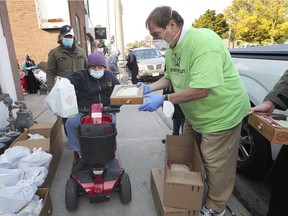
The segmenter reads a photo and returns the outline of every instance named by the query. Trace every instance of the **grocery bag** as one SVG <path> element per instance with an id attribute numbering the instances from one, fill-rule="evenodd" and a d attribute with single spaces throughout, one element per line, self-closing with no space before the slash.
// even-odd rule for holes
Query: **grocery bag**
<path id="1" fill-rule="evenodd" d="M 52 113 L 58 116 L 65 118 L 72 116 L 78 113 L 78 108 L 76 95 L 74 86 L 73 86 L 67 78 L 58 78 L 56 82 L 50 93 L 47 95 L 44 101 L 44 106 L 52 111 Z"/>
<path id="2" fill-rule="evenodd" d="M 14 186 L 9 186 L 1 188 L 0 189 L 0 214 L 4 214 L 15 213 L 19 211 L 20 210 L 32 200 L 38 188 L 37 187 L 32 181 L 21 180 Z"/>

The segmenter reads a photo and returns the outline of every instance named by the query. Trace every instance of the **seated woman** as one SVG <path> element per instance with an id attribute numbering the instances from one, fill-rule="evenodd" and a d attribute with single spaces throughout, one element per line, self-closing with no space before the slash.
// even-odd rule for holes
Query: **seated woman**
<path id="1" fill-rule="evenodd" d="M 89 111 L 90 103 L 94 102 L 98 102 L 103 104 L 103 106 L 110 106 L 110 97 L 115 85 L 120 84 L 119 80 L 114 76 L 112 72 L 106 70 L 107 66 L 105 58 L 102 53 L 93 53 L 88 56 L 88 64 L 86 69 L 72 74 L 67 77 L 74 86 L 77 93 L 77 101 L 79 110 L 88 109 Z M 80 119 L 83 113 L 78 113 L 77 115 L 68 118 L 65 124 L 66 129 L 68 137 L 68 149 L 74 151 L 74 155 L 72 172 L 83 169 L 85 165 L 81 160 L 81 156 L 79 140 L 77 134 L 77 129 L 80 124 Z M 112 113 L 113 124 L 116 122 L 116 114 Z"/>

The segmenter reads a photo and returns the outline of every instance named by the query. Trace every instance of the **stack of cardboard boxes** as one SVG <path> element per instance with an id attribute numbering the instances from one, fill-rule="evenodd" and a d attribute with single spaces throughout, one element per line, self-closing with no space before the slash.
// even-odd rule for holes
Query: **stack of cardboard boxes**
<path id="1" fill-rule="evenodd" d="M 174 136 L 168 135 L 166 138 L 165 163 L 165 167 L 161 168 L 151 168 L 151 180 L 150 184 L 152 193 L 157 211 L 158 216 L 198 216 L 201 209 L 204 189 L 204 169 L 198 147 L 192 136 Z M 189 167 L 189 171 L 185 170 L 175 170 L 171 169 L 171 164 L 177 164 Z"/>
<path id="2" fill-rule="evenodd" d="M 24 146 L 28 147 L 31 151 L 35 148 L 42 148 L 42 150 L 52 154 L 52 159 L 50 163 L 48 173 L 46 178 L 44 182 L 41 187 L 39 187 L 36 193 L 38 195 L 43 199 L 43 207 L 40 216 L 48 216 L 52 215 L 52 208 L 50 195 L 49 190 L 58 167 L 64 148 L 63 144 L 62 131 L 62 119 L 59 117 L 53 125 L 49 124 L 36 124 L 31 127 L 24 132 L 11 144 L 10 148 L 14 146 Z M 29 132 L 31 134 L 38 134 L 43 135 L 46 139 L 28 140 L 29 136 L 28 137 Z"/>

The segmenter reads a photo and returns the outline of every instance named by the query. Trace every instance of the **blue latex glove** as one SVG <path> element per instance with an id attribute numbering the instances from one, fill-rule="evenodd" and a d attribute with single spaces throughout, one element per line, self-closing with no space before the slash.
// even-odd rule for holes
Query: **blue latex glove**
<path id="1" fill-rule="evenodd" d="M 156 110 L 161 106 L 163 105 L 163 97 L 162 95 L 152 94 L 148 94 L 144 96 L 147 98 L 149 98 L 148 100 L 138 107 L 138 110 L 141 111 L 147 111 L 152 112 Z"/>
<path id="2" fill-rule="evenodd" d="M 145 95 L 149 93 L 150 93 L 150 86 L 146 84 L 144 84 L 143 82 L 139 82 L 136 84 L 138 88 L 139 86 L 143 85 L 143 94 Z"/>

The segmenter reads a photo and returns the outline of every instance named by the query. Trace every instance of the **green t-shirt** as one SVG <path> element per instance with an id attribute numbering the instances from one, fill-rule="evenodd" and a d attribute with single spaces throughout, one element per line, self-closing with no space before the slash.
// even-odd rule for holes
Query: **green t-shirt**
<path id="1" fill-rule="evenodd" d="M 208 97 L 181 104 L 180 105 L 185 115 L 187 121 L 199 132 L 215 132 L 229 129 L 239 124 L 246 115 L 250 107 L 249 99 L 245 87 L 233 62 L 229 52 L 222 40 L 216 33 L 208 29 L 198 29 L 190 27 L 180 42 L 172 49 L 167 50 L 166 55 L 166 68 L 165 77 L 171 80 L 175 92 L 188 88 L 209 88 L 211 91 Z"/>

